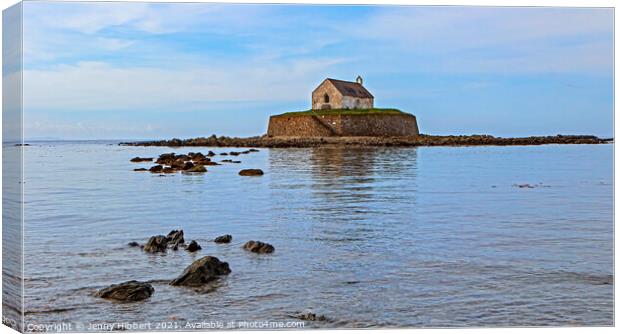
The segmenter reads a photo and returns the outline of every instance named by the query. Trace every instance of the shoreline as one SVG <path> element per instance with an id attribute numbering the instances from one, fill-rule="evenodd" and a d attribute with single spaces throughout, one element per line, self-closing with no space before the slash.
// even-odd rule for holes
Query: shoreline
<path id="1" fill-rule="evenodd" d="M 613 143 L 613 138 L 601 138 L 590 135 L 569 135 L 539 136 L 504 138 L 487 135 L 454 135 L 446 136 L 422 134 L 418 136 L 406 137 L 271 137 L 265 135 L 245 138 L 220 136 L 213 135 L 209 137 L 203 137 L 187 139 L 174 138 L 170 140 L 122 142 L 118 146 L 159 146 L 172 147 L 193 146 L 216 147 L 251 147 L 274 148 L 294 148 L 315 147 L 329 145 L 360 146 L 380 146 L 403 147 L 434 146 L 519 146 L 561 144 L 602 144 Z"/>

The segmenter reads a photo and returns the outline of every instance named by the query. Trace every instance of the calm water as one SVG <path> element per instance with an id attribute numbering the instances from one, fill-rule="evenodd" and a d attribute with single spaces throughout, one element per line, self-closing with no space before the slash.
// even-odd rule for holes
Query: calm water
<path id="1" fill-rule="evenodd" d="M 142 165 L 128 162 L 133 156 L 153 156 L 168 152 L 222 152 L 240 149 L 198 148 L 121 147 L 104 143 L 39 143 L 25 148 L 25 246 L 26 324 L 126 322 L 194 322 L 218 320 L 296 321 L 292 314 L 306 309 L 326 316 L 330 321 L 306 323 L 306 327 L 376 327 L 571 325 L 613 325 L 613 145 L 571 145 L 559 146 L 438 148 L 341 148 L 269 149 L 235 158 L 243 163 L 209 167 L 208 174 L 161 176 L 131 171 Z M 169 286 L 165 282 L 179 275 L 188 264 L 205 255 L 212 255 L 230 263 L 232 273 L 217 282 L 208 292 Z M 179 251 L 157 256 L 124 246 L 131 241 L 145 242 L 150 235 L 163 234 L 178 227 L 184 229 L 187 240 L 196 239 L 204 248 L 196 254 Z M 132 279 L 151 281 L 156 291 L 148 301 L 126 304 L 106 301 L 91 296 L 98 288 Z M 277 249 L 272 255 L 248 254 L 240 246 L 251 239 L 269 242 Z M 264 177 L 238 177 L 240 168 L 262 168 Z M 219 246 L 207 240 L 222 234 L 233 234 L 233 243 Z M 524 183 L 543 185 L 532 189 L 512 186 Z"/>

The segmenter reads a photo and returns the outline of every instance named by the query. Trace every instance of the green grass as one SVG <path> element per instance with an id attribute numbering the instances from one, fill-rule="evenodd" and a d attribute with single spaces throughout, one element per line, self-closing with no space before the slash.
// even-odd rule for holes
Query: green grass
<path id="1" fill-rule="evenodd" d="M 357 115 L 380 114 L 402 114 L 403 112 L 397 109 L 389 108 L 375 108 L 371 109 L 340 109 L 318 110 L 310 110 L 284 113 L 277 116 L 290 116 L 313 115 Z"/>

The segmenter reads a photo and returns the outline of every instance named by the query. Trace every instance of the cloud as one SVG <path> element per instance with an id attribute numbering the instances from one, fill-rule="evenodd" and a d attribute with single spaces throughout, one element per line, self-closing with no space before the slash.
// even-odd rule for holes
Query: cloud
<path id="1" fill-rule="evenodd" d="M 285 101 L 306 99 L 312 85 L 321 79 L 320 73 L 328 72 L 328 69 L 346 60 L 342 59 L 300 59 L 280 64 L 262 63 L 250 63 L 234 66 L 213 64 L 209 66 L 202 64 L 186 64 L 182 67 L 175 69 L 140 67 L 119 68 L 103 62 L 81 62 L 75 65 L 61 65 L 48 69 L 33 69 L 24 71 L 24 110 L 96 110 L 100 111 L 111 110 L 151 109 L 158 110 L 194 110 L 215 103 L 230 101 L 240 102 L 255 101 Z"/>
<path id="2" fill-rule="evenodd" d="M 494 7 L 387 7 L 366 21 L 364 30 L 354 29 L 348 24 L 341 28 L 357 38 L 374 41 L 380 47 L 388 44 L 397 45 L 397 52 L 418 58 L 422 63 L 421 70 L 430 71 L 465 73 L 481 72 L 510 73 L 570 72 L 590 72 L 610 74 L 613 64 L 613 10 L 602 8 L 526 8 Z"/>

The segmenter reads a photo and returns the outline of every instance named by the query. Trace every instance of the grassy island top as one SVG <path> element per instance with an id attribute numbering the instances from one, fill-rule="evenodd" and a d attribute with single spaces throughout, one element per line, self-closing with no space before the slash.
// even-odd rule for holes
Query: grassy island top
<path id="1" fill-rule="evenodd" d="M 291 112 L 284 113 L 276 116 L 291 116 L 314 115 L 357 115 L 380 114 L 401 114 L 405 113 L 397 109 L 391 108 L 373 108 L 371 109 L 337 109 L 315 110 L 311 110 Z"/>

